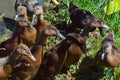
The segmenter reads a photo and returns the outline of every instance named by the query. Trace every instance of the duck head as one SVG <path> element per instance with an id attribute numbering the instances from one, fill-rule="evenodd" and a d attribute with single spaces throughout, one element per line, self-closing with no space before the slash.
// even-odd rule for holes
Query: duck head
<path id="1" fill-rule="evenodd" d="M 114 38 L 112 33 L 109 33 L 105 38 L 102 43 L 102 48 L 101 46 L 102 54 L 101 52 L 102 56 L 101 54 L 101 59 L 104 60 L 107 54 L 111 54 L 111 50 L 113 49 L 114 42 Z"/>
<path id="2" fill-rule="evenodd" d="M 101 36 L 104 36 L 103 29 L 104 28 L 109 29 L 109 25 L 108 27 L 104 22 L 104 21 L 99 18 L 95 17 L 92 18 L 94 19 L 91 19 L 88 23 L 83 29 L 83 31 L 85 31 L 87 33 L 92 32 L 97 28 L 98 28 Z"/>
<path id="3" fill-rule="evenodd" d="M 33 7 L 30 3 L 29 0 L 14 0 L 14 5 L 15 11 L 17 11 L 17 7 L 22 4 L 24 6 L 27 8 L 27 13 L 29 13 L 33 14 Z"/>
<path id="4" fill-rule="evenodd" d="M 91 25 L 89 26 L 95 27 L 99 29 L 101 37 L 102 36 L 104 36 L 103 28 L 109 29 L 110 27 L 106 25 L 102 19 L 96 17 L 92 17 L 90 20 L 89 24 L 87 25 Z"/>
<path id="5" fill-rule="evenodd" d="M 115 45 L 114 42 L 114 38 L 112 33 L 109 33 L 103 41 L 102 44 L 101 48 L 98 52 L 96 56 L 97 59 L 101 61 L 104 66 L 110 67 L 114 68 L 115 67 L 119 64 L 120 64 L 120 53 L 119 55 L 120 51 Z"/>
<path id="6" fill-rule="evenodd" d="M 17 8 L 16 14 L 14 19 L 16 20 L 19 16 L 22 16 L 27 15 L 27 10 L 25 6 L 19 5 Z"/>
<path id="7" fill-rule="evenodd" d="M 32 19 L 34 20 L 35 19 L 37 15 L 42 15 L 43 18 L 43 7 L 40 5 L 35 5 L 34 8 L 34 13 Z"/>
<path id="8" fill-rule="evenodd" d="M 26 56 L 30 58 L 32 61 L 36 61 L 35 57 L 33 56 L 29 48 L 27 48 L 29 47 L 24 44 L 19 44 L 19 45 L 15 47 L 16 48 L 12 51 L 12 55 L 16 56 L 16 58 L 18 58 L 22 56 Z"/>
<path id="9" fill-rule="evenodd" d="M 63 39 L 65 39 L 65 38 L 55 26 L 50 26 L 45 28 L 44 28 L 43 32 L 45 33 L 43 34 L 49 35 L 47 36 L 54 35 Z"/>

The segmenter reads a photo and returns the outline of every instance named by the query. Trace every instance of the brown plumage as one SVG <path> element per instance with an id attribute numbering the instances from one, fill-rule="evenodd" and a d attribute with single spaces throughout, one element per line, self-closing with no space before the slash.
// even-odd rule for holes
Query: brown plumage
<path id="1" fill-rule="evenodd" d="M 61 70 L 67 55 L 66 51 L 67 51 L 72 43 L 74 43 L 80 46 L 81 46 L 82 49 L 85 53 L 86 51 L 86 47 L 84 43 L 83 39 L 79 34 L 71 33 L 72 34 L 68 34 L 66 39 L 61 42 L 48 50 L 47 51 L 44 55 L 43 61 L 41 66 L 36 77 L 35 76 L 35 80 L 49 80 L 47 79 L 53 80 L 56 74 L 58 74 Z"/>
<path id="2" fill-rule="evenodd" d="M 33 19 L 33 22 L 32 23 L 35 27 L 37 31 L 36 37 L 36 41 L 37 41 L 39 36 L 42 32 L 45 27 L 49 27 L 50 24 L 46 21 L 44 20 L 43 15 L 43 7 L 38 5 L 37 4 L 34 8 L 34 10 L 35 16 L 38 18 Z"/>
<path id="3" fill-rule="evenodd" d="M 35 45 L 31 48 L 31 52 L 34 56 L 36 58 L 36 62 L 33 62 L 29 59 L 25 57 L 21 57 L 17 62 L 17 64 L 12 73 L 13 77 L 14 80 L 16 76 L 18 78 L 21 80 L 32 80 L 36 74 L 41 64 L 43 57 L 43 46 L 45 42 L 47 37 L 51 35 L 58 35 L 59 37 L 58 33 L 59 35 L 59 31 L 55 28 L 56 27 L 50 26 L 46 28 L 45 27 L 41 34 L 38 40 Z M 27 62 L 27 66 L 26 64 Z"/>
<path id="4" fill-rule="evenodd" d="M 36 61 L 36 60 L 31 53 L 29 49 L 26 45 L 22 44 L 18 44 L 20 45 L 16 46 L 9 56 L 2 58 L 0 58 L 0 80 L 6 80 L 10 74 L 13 68 L 16 63 L 17 60 L 22 56 L 30 57 L 28 58 L 32 60 L 32 61 Z"/>
<path id="5" fill-rule="evenodd" d="M 91 23 L 95 23 L 92 25 L 97 27 L 98 26 L 99 26 L 99 24 L 102 26 L 107 27 L 102 19 L 96 17 L 88 11 L 80 8 L 75 5 L 71 2 L 70 3 L 69 9 L 68 9 L 70 14 L 70 18 L 72 22 L 73 27 L 76 28 L 76 27 L 82 29 L 86 26 L 90 26 Z M 99 27 L 100 32 L 101 35 L 104 36 L 103 29 L 102 27 Z M 98 25 L 95 24 L 97 23 Z"/>
<path id="6" fill-rule="evenodd" d="M 81 48 L 81 46 L 77 46 L 76 44 L 72 44 L 68 50 L 67 51 L 68 54 L 63 67 L 63 72 L 66 72 L 70 65 L 73 64 L 77 63 L 82 55 L 85 54 L 86 54 Z M 93 31 L 97 28 L 103 27 L 105 26 L 101 26 L 105 24 L 102 24 L 99 22 L 95 20 L 91 21 L 91 23 L 87 26 L 85 26 L 82 33 L 80 34 L 84 41 L 84 44 L 86 44 L 86 40 L 88 39 L 89 33 Z M 97 19 L 98 19 L 98 18 L 97 17 Z"/>
<path id="7" fill-rule="evenodd" d="M 19 15 L 19 16 L 16 21 L 16 25 L 13 33 L 11 37 L 12 38 L 10 38 L 5 41 L 4 41 L 0 44 L 0 48 L 4 48 L 4 50 L 0 50 L 0 57 L 2 57 L 10 54 L 10 53 L 14 48 L 16 46 L 20 43 L 24 43 L 30 47 L 35 43 L 36 37 L 36 30 L 32 28 L 31 27 L 28 21 L 27 22 L 26 8 L 23 6 L 18 6 L 17 12 Z"/>
<path id="8" fill-rule="evenodd" d="M 119 63 L 120 65 L 120 50 L 115 46 L 114 42 L 114 38 L 112 33 L 109 33 L 103 41 L 102 44 L 101 48 L 98 52 L 95 58 L 101 63 L 99 64 L 103 64 L 101 65 L 109 67 L 113 68 L 117 66 Z"/>

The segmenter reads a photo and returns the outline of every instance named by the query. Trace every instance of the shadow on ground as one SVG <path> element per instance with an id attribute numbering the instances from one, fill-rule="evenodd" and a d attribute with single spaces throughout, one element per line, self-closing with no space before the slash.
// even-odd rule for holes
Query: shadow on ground
<path id="1" fill-rule="evenodd" d="M 76 80 L 98 80 L 105 76 L 104 72 L 104 68 L 98 64 L 95 60 L 95 59 L 92 58 L 88 56 L 84 58 L 81 63 L 79 67 L 79 69 L 77 73 L 75 75 Z"/>

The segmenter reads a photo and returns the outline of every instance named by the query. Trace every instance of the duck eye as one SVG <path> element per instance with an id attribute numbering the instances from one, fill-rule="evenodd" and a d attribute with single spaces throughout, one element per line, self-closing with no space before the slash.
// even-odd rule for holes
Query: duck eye
<path id="1" fill-rule="evenodd" d="M 22 11 L 22 9 L 19 10 Z"/>
<path id="2" fill-rule="evenodd" d="M 36 9 L 39 10 L 39 8 Z"/>

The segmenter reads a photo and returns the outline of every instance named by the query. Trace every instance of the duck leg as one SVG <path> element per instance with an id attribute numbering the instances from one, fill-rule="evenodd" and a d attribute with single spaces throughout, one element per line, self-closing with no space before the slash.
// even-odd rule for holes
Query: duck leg
<path id="1" fill-rule="evenodd" d="M 70 71 L 68 70 L 67 69 L 67 74 L 68 80 L 71 80 L 72 79 L 72 75 Z"/>

